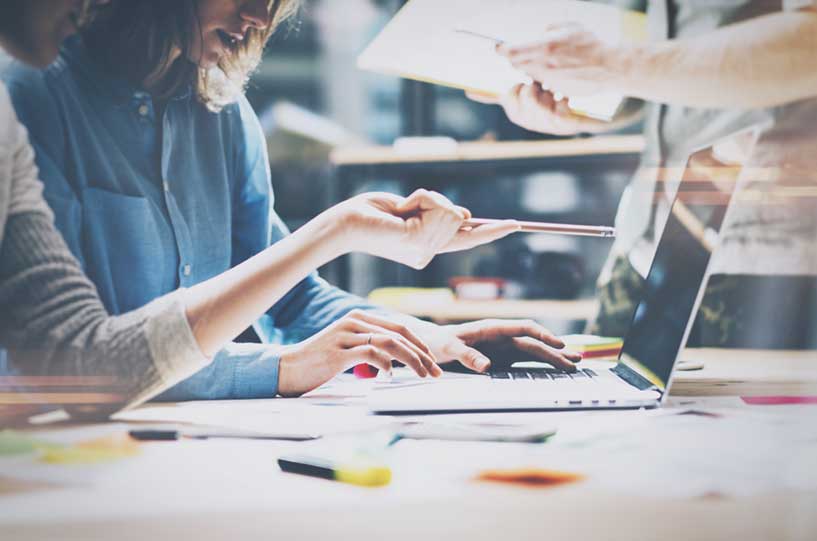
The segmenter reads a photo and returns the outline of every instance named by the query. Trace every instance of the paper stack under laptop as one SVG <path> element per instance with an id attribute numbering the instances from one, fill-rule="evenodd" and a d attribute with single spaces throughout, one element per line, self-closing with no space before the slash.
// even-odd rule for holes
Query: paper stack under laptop
<path id="1" fill-rule="evenodd" d="M 616 361 L 623 346 L 623 341 L 621 338 L 574 334 L 560 337 L 566 344 L 565 349 L 582 354 L 583 359 L 612 360 Z"/>
<path id="2" fill-rule="evenodd" d="M 509 62 L 494 51 L 496 42 L 483 36 L 510 43 L 525 43 L 540 40 L 545 29 L 552 24 L 578 22 L 608 43 L 636 42 L 646 40 L 646 19 L 643 14 L 605 5 L 573 0 L 512 0 L 500 2 L 493 0 L 410 0 L 358 58 L 358 66 L 362 69 L 492 95 L 502 95 L 516 84 L 530 82 L 529 77 L 511 66 Z M 612 120 L 625 98 L 615 93 L 591 96 L 570 97 L 570 106 L 576 113 L 602 120 Z"/>

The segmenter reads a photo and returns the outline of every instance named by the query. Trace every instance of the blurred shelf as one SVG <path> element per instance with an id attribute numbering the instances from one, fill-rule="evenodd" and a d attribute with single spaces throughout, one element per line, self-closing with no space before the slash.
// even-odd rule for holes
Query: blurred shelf
<path id="1" fill-rule="evenodd" d="M 589 156 L 638 155 L 644 150 L 644 138 L 640 135 L 622 135 L 620 136 L 601 136 L 577 139 L 537 141 L 475 142 L 464 142 L 457 144 L 456 150 L 447 152 L 410 153 L 398 152 L 391 146 L 360 146 L 336 148 L 329 158 L 335 166 L 456 162 L 551 158 L 567 158 Z"/>
<path id="2" fill-rule="evenodd" d="M 416 297 L 406 296 L 402 298 L 380 304 L 387 308 L 416 317 L 428 318 L 437 321 L 461 321 L 490 318 L 509 319 L 549 319 L 569 321 L 583 321 L 594 317 L 598 308 L 597 299 L 562 300 L 513 300 L 469 301 L 453 299 L 449 300 L 431 300 L 426 297 Z"/>

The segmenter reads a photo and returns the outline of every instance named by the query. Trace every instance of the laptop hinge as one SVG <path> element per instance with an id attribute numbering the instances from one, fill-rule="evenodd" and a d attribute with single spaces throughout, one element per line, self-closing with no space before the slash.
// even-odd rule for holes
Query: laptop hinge
<path id="1" fill-rule="evenodd" d="M 653 389 L 658 389 L 653 383 L 646 379 L 622 362 L 619 362 L 611 371 L 613 372 L 629 384 L 641 391 Z"/>

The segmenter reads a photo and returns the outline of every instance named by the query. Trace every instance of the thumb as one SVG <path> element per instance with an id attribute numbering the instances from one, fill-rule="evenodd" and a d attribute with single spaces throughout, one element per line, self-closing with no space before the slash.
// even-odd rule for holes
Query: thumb
<path id="1" fill-rule="evenodd" d="M 484 373 L 490 368 L 491 364 L 490 360 L 479 351 L 460 342 L 460 345 L 454 349 L 451 356 L 459 361 L 462 365 L 479 373 Z"/>
<path id="2" fill-rule="evenodd" d="M 460 230 L 454 238 L 443 248 L 443 252 L 449 252 L 465 250 L 496 241 L 509 235 L 520 231 L 520 227 L 519 223 L 513 220 L 507 220 L 494 224 L 482 225 L 470 230 Z"/>
<path id="3" fill-rule="evenodd" d="M 476 102 L 488 105 L 495 105 L 500 103 L 500 97 L 496 95 L 482 92 L 469 90 L 465 92 L 466 97 L 471 100 Z"/>
<path id="4" fill-rule="evenodd" d="M 408 212 L 434 208 L 439 206 L 439 199 L 430 191 L 420 188 L 415 191 L 405 198 L 398 204 L 397 209 L 400 212 Z"/>
<path id="5" fill-rule="evenodd" d="M 436 216 L 440 219 L 446 217 L 461 223 L 470 217 L 470 212 L 465 208 L 456 206 L 447 198 L 443 195 L 439 193 L 422 189 L 419 189 L 407 198 L 398 206 L 396 210 L 403 215 L 418 218 L 425 222 L 424 215 L 432 216 Z"/>

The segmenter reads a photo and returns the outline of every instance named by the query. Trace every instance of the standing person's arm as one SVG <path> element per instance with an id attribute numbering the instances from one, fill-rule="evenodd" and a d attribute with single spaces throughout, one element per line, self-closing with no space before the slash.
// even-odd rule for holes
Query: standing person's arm
<path id="1" fill-rule="evenodd" d="M 704 36 L 631 46 L 608 46 L 597 40 L 593 34 L 580 27 L 553 27 L 543 35 L 543 40 L 534 43 L 505 45 L 498 49 L 518 68 L 526 72 L 538 82 L 519 86 L 498 99 L 469 95 L 474 100 L 502 105 L 511 121 L 529 130 L 556 135 L 572 135 L 580 133 L 600 133 L 618 128 L 639 118 L 633 114 L 624 114 L 611 123 L 601 122 L 572 114 L 567 99 L 557 100 L 553 91 L 576 95 L 607 91 L 653 102 L 699 107 L 730 108 L 764 108 L 815 96 L 817 92 L 817 4 L 814 0 L 784 0 L 785 12 L 772 14 L 725 27 Z"/>
<path id="2" fill-rule="evenodd" d="M 814 0 L 790 0 L 785 3 L 786 11 L 769 14 L 723 27 L 705 35 L 637 45 L 606 45 L 589 30 L 575 25 L 552 26 L 537 43 L 501 45 L 498 49 L 515 66 L 546 86 L 567 95 L 585 95 L 602 91 L 613 92 L 654 102 L 701 108 L 766 108 L 817 96 L 817 15 Z"/>

